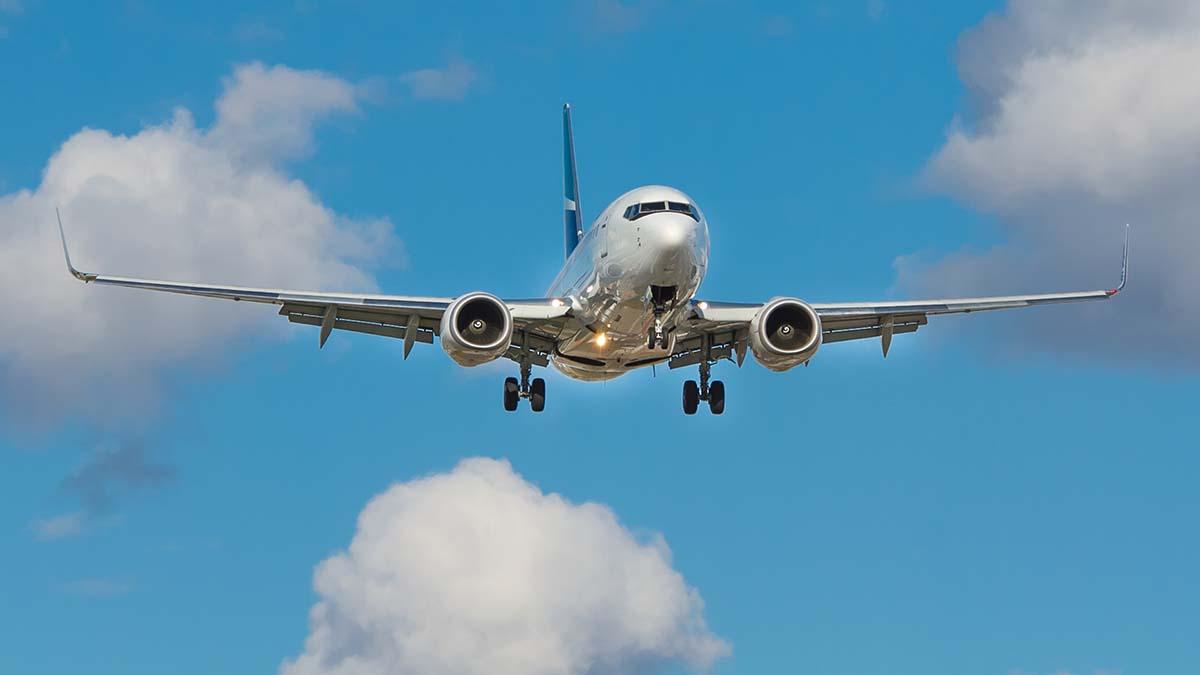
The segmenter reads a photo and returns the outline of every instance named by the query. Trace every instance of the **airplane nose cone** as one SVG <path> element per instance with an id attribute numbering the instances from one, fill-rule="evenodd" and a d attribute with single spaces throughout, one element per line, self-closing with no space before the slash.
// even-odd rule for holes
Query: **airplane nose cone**
<path id="1" fill-rule="evenodd" d="M 689 246 L 695 223 L 690 217 L 669 213 L 655 215 L 642 231 L 643 240 L 648 242 L 662 254 L 671 254 Z"/>
<path id="2" fill-rule="evenodd" d="M 677 285 L 677 275 L 688 275 L 694 267 L 695 221 L 688 216 L 670 213 L 663 213 L 646 218 L 646 222 L 640 229 L 640 236 L 643 248 L 649 249 L 652 274 L 660 285 Z"/>

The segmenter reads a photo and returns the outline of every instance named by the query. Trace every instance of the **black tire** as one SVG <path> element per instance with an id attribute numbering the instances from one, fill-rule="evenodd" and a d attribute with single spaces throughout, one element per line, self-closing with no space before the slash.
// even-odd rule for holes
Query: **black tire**
<path id="1" fill-rule="evenodd" d="M 513 377 L 505 378 L 504 387 L 504 410 L 511 412 L 516 410 L 519 402 L 519 383 L 517 379 Z"/>
<path id="2" fill-rule="evenodd" d="M 545 380 L 541 378 L 536 378 L 531 382 L 530 393 L 530 398 L 531 408 L 533 412 L 543 412 L 545 405 Z"/>
<path id="3" fill-rule="evenodd" d="M 683 409 L 686 415 L 694 415 L 697 411 L 699 403 L 699 389 L 698 385 L 695 381 L 689 380 L 684 383 L 683 390 Z"/>
<path id="4" fill-rule="evenodd" d="M 652 329 L 648 334 L 648 339 L 647 343 L 650 350 L 654 350 L 657 345 L 656 334 Z"/>
<path id="5" fill-rule="evenodd" d="M 709 393 L 709 401 L 710 412 L 714 415 L 721 415 L 725 409 L 725 387 L 722 381 L 717 380 L 711 383 Z"/>

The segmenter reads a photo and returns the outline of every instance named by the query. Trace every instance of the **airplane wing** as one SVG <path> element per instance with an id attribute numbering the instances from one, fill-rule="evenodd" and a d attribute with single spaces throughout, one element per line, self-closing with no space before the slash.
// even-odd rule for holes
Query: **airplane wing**
<path id="1" fill-rule="evenodd" d="M 1128 265 L 1128 224 L 1123 252 L 1120 282 L 1114 289 L 1042 294 L 923 300 L 834 303 L 812 303 L 812 307 L 821 319 L 823 344 L 879 337 L 885 358 L 895 334 L 910 333 L 927 324 L 929 316 L 1020 308 L 1042 305 L 1110 299 L 1126 287 Z M 743 362 L 747 346 L 750 322 L 765 303 L 726 303 L 701 300 L 693 302 L 687 325 L 676 335 L 676 345 L 668 365 L 673 368 L 697 364 L 704 358 L 703 353 L 708 350 L 710 359 L 735 358 L 739 365 Z"/>
<path id="2" fill-rule="evenodd" d="M 217 285 L 115 276 L 83 272 L 73 267 L 60 217 L 58 221 L 67 268 L 71 275 L 83 282 L 228 300 L 280 305 L 279 313 L 292 322 L 320 327 L 319 344 L 322 348 L 334 329 L 385 336 L 404 340 L 404 358 L 408 356 L 415 342 L 431 344 L 435 335 L 439 335 L 442 315 L 455 298 L 393 295 L 338 293 Z M 570 316 L 570 301 L 548 298 L 535 299 L 503 300 L 512 314 L 514 326 L 514 345 L 506 356 L 515 360 L 521 356 L 522 345 L 528 344 L 534 365 L 547 365 L 554 339 Z"/>

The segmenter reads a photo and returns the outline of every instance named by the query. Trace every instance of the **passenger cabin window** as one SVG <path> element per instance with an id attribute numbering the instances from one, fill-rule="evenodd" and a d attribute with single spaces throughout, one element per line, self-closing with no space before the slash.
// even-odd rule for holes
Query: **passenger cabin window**
<path id="1" fill-rule="evenodd" d="M 699 223 L 699 213 L 695 206 L 688 203 L 676 202 L 647 202 L 629 206 L 624 213 L 624 217 L 628 220 L 635 220 L 643 216 L 666 211 L 670 211 L 687 214 Z"/>

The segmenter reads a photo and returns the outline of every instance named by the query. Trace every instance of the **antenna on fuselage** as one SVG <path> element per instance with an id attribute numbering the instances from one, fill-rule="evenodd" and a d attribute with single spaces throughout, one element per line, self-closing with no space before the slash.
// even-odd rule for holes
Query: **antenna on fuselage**
<path id="1" fill-rule="evenodd" d="M 563 108 L 563 141 L 564 163 L 564 221 L 565 257 L 569 258 L 583 236 L 583 225 L 579 194 L 579 187 L 571 115 L 571 107 L 568 102 Z"/>

